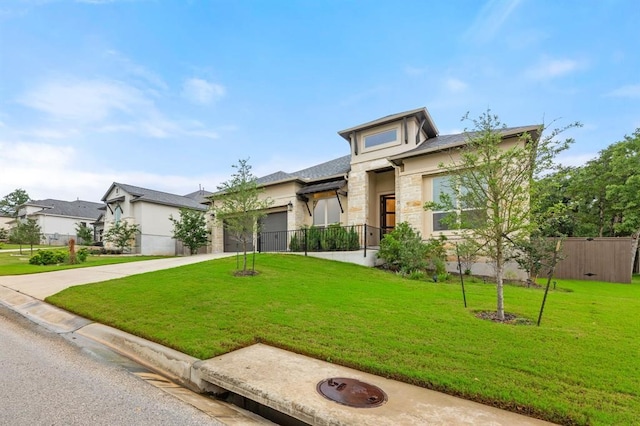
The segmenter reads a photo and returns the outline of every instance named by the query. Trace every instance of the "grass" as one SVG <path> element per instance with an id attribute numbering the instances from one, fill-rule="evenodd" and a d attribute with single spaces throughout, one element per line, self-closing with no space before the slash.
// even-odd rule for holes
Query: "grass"
<path id="1" fill-rule="evenodd" d="M 563 424 L 634 424 L 640 411 L 640 346 L 637 335 L 640 324 L 640 278 L 630 285 L 558 280 L 559 289 L 549 294 L 541 327 L 501 324 L 475 318 L 474 311 L 495 310 L 495 287 L 489 284 L 466 283 L 468 309 L 464 308 L 459 284 L 410 281 L 385 272 L 354 265 L 292 255 L 259 255 L 257 262 L 260 275 L 253 277 L 234 277 L 235 259 L 222 259 L 90 285 L 73 287 L 51 297 L 47 301 L 90 318 L 174 348 L 203 360 L 259 341 L 307 355 Z M 506 286 L 505 297 L 507 311 L 536 321 L 543 293 L 540 289 Z"/>
<path id="2" fill-rule="evenodd" d="M 0 252 L 0 276 L 13 275 L 21 275 L 55 271 L 59 270 L 88 267 L 112 264 L 131 262 L 161 258 L 164 256 L 107 256 L 103 255 L 97 256 L 90 255 L 84 263 L 72 265 L 65 264 L 55 265 L 32 265 L 27 262 L 31 256 L 30 250 L 23 250 L 22 256 L 17 252 Z M 34 255 L 37 250 L 34 249 Z M 63 249 L 65 247 L 57 247 Z"/>

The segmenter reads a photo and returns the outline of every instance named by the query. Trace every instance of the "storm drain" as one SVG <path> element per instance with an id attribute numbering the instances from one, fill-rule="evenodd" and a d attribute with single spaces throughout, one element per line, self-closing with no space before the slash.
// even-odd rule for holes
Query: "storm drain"
<path id="1" fill-rule="evenodd" d="M 317 390 L 324 397 L 335 402 L 345 405 L 358 408 L 370 408 L 377 407 L 383 404 L 387 401 L 387 396 L 383 390 L 376 386 L 355 379 L 345 378 L 329 378 L 318 383 Z"/>

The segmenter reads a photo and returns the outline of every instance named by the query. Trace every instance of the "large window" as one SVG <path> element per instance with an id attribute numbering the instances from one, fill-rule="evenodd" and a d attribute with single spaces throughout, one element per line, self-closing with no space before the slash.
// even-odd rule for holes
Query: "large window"
<path id="1" fill-rule="evenodd" d="M 122 213 L 123 212 L 121 207 L 118 203 L 115 208 L 114 210 L 115 222 L 117 224 L 119 223 L 121 219 Z"/>
<path id="2" fill-rule="evenodd" d="M 369 148 L 378 147 L 378 146 L 396 142 L 398 138 L 397 133 L 397 128 L 365 136 L 364 139 L 364 147 Z"/>
<path id="3" fill-rule="evenodd" d="M 340 222 L 340 216 L 341 210 L 337 197 L 320 199 L 315 202 L 313 213 L 313 225 L 318 226 L 325 226 Z"/>
<path id="4" fill-rule="evenodd" d="M 463 198 L 467 191 L 465 188 L 459 188 L 456 192 L 451 179 L 447 176 L 441 176 L 433 178 L 433 202 L 440 202 L 444 197 L 450 201 L 451 210 L 435 210 L 432 212 L 433 216 L 433 231 L 443 231 L 455 228 L 446 218 L 453 213 L 457 214 L 457 225 L 467 228 L 473 228 L 477 222 L 485 219 L 486 211 L 483 209 L 472 208 L 472 206 L 466 206 L 464 202 L 458 198 L 458 194 Z"/>

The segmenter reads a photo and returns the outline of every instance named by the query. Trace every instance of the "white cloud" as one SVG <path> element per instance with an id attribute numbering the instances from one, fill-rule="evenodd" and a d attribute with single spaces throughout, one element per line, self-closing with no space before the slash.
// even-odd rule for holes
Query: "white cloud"
<path id="1" fill-rule="evenodd" d="M 102 121 L 108 118 L 113 114 L 119 112 L 129 114 L 137 114 L 141 108 L 149 108 L 151 104 L 140 90 L 121 82 L 106 80 L 82 80 L 74 81 L 66 80 L 64 81 L 50 81 L 28 92 L 19 100 L 22 104 L 41 111 L 56 119 L 71 120 L 89 123 Z"/>
<path id="2" fill-rule="evenodd" d="M 605 96 L 614 97 L 632 98 L 633 99 L 640 98 L 640 84 L 633 85 L 626 85 L 618 88 L 606 94 Z"/>
<path id="3" fill-rule="evenodd" d="M 78 166 L 79 156 L 75 148 L 68 146 L 58 146 L 18 141 L 0 141 L 0 168 L 3 172 L 3 178 L 0 182 L 0 198 L 18 188 L 24 188 L 33 199 L 53 198 L 71 201 L 78 198 L 89 201 L 99 201 L 113 181 L 121 182 L 177 194 L 186 194 L 197 190 L 199 183 L 212 192 L 221 181 L 228 179 L 226 174 L 205 174 L 194 176 L 165 175 L 127 170 L 118 170 L 102 165 L 92 165 L 92 170 L 83 170 Z"/>
<path id="4" fill-rule="evenodd" d="M 509 17 L 518 6 L 521 0 L 488 0 L 484 5 L 476 17 L 473 23 L 465 34 L 465 38 L 477 42 L 487 42 L 492 40 L 499 32 Z"/>
<path id="5" fill-rule="evenodd" d="M 168 86 L 164 80 L 159 75 L 143 66 L 136 63 L 122 53 L 115 50 L 108 50 L 105 54 L 117 63 L 118 67 L 122 69 L 131 76 L 139 78 L 155 87 L 164 91 L 168 90 Z"/>
<path id="6" fill-rule="evenodd" d="M 191 78 L 184 81 L 182 93 L 183 97 L 191 102 L 202 105 L 208 105 L 219 100 L 224 96 L 226 92 L 225 88 L 221 85 L 209 82 L 203 79 L 197 78 Z"/>
<path id="7" fill-rule="evenodd" d="M 465 91 L 468 86 L 466 83 L 461 80 L 454 78 L 450 77 L 445 80 L 445 85 L 447 89 L 451 92 L 459 93 L 460 92 Z"/>
<path id="8" fill-rule="evenodd" d="M 584 65 L 578 61 L 570 59 L 558 59 L 544 58 L 535 66 L 526 71 L 525 75 L 530 78 L 537 80 L 545 80 L 563 76 L 582 69 Z"/>
<path id="9" fill-rule="evenodd" d="M 202 123 L 192 120 L 180 122 L 169 119 L 158 107 L 155 99 L 148 97 L 148 92 L 125 82 L 99 79 L 87 80 L 67 78 L 63 80 L 55 79 L 40 85 L 20 97 L 18 101 L 24 105 L 45 113 L 52 123 L 74 125 L 73 133 L 52 129 L 23 131 L 18 134 L 47 138 L 61 138 L 98 132 L 103 133 L 131 133 L 139 136 L 163 139 L 185 135 L 213 139 L 218 137 L 217 133 L 205 127 Z M 206 92 L 219 90 L 212 85 L 209 89 L 200 91 L 200 101 L 205 102 L 212 99 L 216 95 Z"/>

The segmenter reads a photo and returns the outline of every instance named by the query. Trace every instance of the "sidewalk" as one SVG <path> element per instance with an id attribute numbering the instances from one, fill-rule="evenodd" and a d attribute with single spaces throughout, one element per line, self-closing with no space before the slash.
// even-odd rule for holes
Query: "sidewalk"
<path id="1" fill-rule="evenodd" d="M 0 277 L 0 303 L 42 325 L 58 333 L 74 333 L 101 343 L 130 358 L 190 388 L 210 392 L 230 391 L 309 424 L 318 425 L 513 425 L 549 425 L 550 423 L 444 394 L 311 358 L 261 344 L 257 344 L 207 360 L 200 360 L 174 350 L 104 325 L 92 322 L 42 302 L 44 298 L 71 286 L 175 267 L 222 257 L 229 254 L 218 254 L 154 260 L 21 276 Z M 387 401 L 378 407 L 354 408 L 331 401 L 318 393 L 317 384 L 330 378 L 350 378 L 378 387 L 386 393 Z"/>

